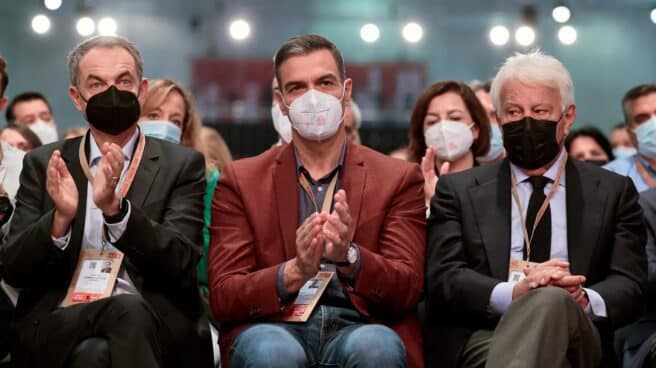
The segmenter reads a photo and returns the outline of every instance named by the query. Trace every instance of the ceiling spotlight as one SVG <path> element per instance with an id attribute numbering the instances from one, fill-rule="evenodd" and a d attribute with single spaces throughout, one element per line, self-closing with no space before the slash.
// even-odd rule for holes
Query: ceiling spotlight
<path id="1" fill-rule="evenodd" d="M 571 26 L 567 25 L 562 27 L 561 27 L 558 33 L 558 37 L 561 43 L 565 45 L 571 45 L 576 42 L 577 38 L 577 32 L 575 28 Z"/>
<path id="2" fill-rule="evenodd" d="M 402 32 L 403 37 L 407 42 L 412 43 L 417 43 L 422 39 L 423 35 L 423 29 L 421 25 L 415 22 L 410 22 L 403 27 Z"/>
<path id="3" fill-rule="evenodd" d="M 102 35 L 115 35 L 117 31 L 117 24 L 115 20 L 110 17 L 106 17 L 99 20 L 98 25 L 98 33 Z"/>
<path id="4" fill-rule="evenodd" d="M 31 24 L 33 31 L 38 34 L 44 34 L 48 32 L 50 28 L 51 24 L 50 20 L 47 16 L 40 14 L 38 15 L 37 15 L 32 19 Z"/>
<path id="5" fill-rule="evenodd" d="M 519 45 L 524 46 L 524 47 L 529 46 L 534 43 L 536 36 L 535 32 L 533 28 L 529 26 L 520 26 L 515 33 L 515 39 Z"/>
<path id="6" fill-rule="evenodd" d="M 490 29 L 489 36 L 490 40 L 494 45 L 501 46 L 506 45 L 509 40 L 510 36 L 509 30 L 505 26 L 498 25 Z"/>
<path id="7" fill-rule="evenodd" d="M 651 10 L 650 15 L 651 21 L 656 24 L 656 8 L 655 8 Z"/>
<path id="8" fill-rule="evenodd" d="M 239 41 L 242 41 L 246 39 L 250 36 L 251 29 L 249 24 L 246 20 L 242 19 L 238 19 L 231 22 L 229 28 L 229 33 L 232 39 Z"/>
<path id="9" fill-rule="evenodd" d="M 83 36 L 84 37 L 91 35 L 95 30 L 95 24 L 94 20 L 89 17 L 84 16 L 86 17 L 82 17 L 77 21 L 76 25 L 76 29 L 79 35 Z"/>
<path id="10" fill-rule="evenodd" d="M 372 43 L 377 41 L 380 36 L 380 32 L 379 27 L 372 23 L 368 23 L 368 24 L 363 25 L 360 30 L 360 36 L 362 40 L 368 43 Z"/>
<path id="11" fill-rule="evenodd" d="M 571 12 L 569 8 L 567 6 L 563 5 L 559 5 L 552 10 L 552 16 L 555 21 L 559 23 L 565 23 L 569 20 L 571 16 Z"/>
<path id="12" fill-rule="evenodd" d="M 62 4 L 62 0 L 44 0 L 44 5 L 48 10 L 52 10 L 52 11 L 56 10 L 60 8 Z"/>

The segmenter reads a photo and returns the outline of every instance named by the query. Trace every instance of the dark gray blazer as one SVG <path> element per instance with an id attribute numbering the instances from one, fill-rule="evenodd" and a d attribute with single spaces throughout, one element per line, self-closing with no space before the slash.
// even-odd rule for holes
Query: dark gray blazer
<path id="1" fill-rule="evenodd" d="M 196 275 L 196 265 L 202 252 L 203 200 L 205 188 L 205 171 L 204 160 L 201 154 L 187 148 L 157 139 L 147 138 L 144 155 L 133 183 L 126 197 L 131 202 L 131 214 L 124 234 L 114 245 L 125 254 L 124 263 L 131 279 L 144 298 L 155 311 L 177 341 L 173 345 L 175 349 L 162 359 L 170 366 L 209 366 L 211 357 L 209 337 L 198 333 L 198 326 L 207 325 L 207 318 L 203 311 Z M 12 335 L 12 360 L 16 367 L 28 365 L 30 342 L 41 317 L 56 308 L 65 295 L 78 260 L 82 241 L 86 206 L 87 181 L 81 169 L 78 154 L 81 137 L 40 147 L 25 156 L 16 207 L 7 241 L 2 248 L 2 276 L 12 285 L 23 289 L 18 301 Z M 72 224 L 69 246 L 63 251 L 56 247 L 51 240 L 51 226 L 54 209 L 46 190 L 46 170 L 50 155 L 58 148 L 77 186 L 79 197 L 77 214 Z"/>
<path id="2" fill-rule="evenodd" d="M 431 202 L 431 215 L 428 221 L 428 249 L 426 271 L 427 326 L 425 340 L 428 366 L 438 362 L 445 367 L 455 367 L 467 340 L 474 330 L 495 327 L 498 320 L 488 314 L 489 297 L 496 284 L 507 279 L 510 250 L 511 216 L 510 166 L 508 160 L 499 163 L 445 176 L 439 179 L 435 196 Z M 607 307 L 608 319 L 597 325 L 602 336 L 609 337 L 612 330 L 638 318 L 643 310 L 642 298 L 646 281 L 645 232 L 637 193 L 630 179 L 570 158 L 566 166 L 566 190 L 568 250 L 571 273 L 586 275 L 586 287 L 593 289 L 601 295 Z M 612 342 L 606 339 L 606 347 Z"/>

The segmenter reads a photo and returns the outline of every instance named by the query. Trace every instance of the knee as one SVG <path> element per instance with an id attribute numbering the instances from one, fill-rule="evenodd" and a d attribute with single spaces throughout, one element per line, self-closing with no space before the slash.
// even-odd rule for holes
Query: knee
<path id="1" fill-rule="evenodd" d="M 230 357 L 230 367 L 257 367 L 261 366 L 276 367 L 304 367 L 308 365 L 305 351 L 299 342 L 292 334 L 282 327 L 268 324 L 262 324 L 251 327 L 239 334 L 232 347 Z"/>
<path id="2" fill-rule="evenodd" d="M 135 295 L 124 294 L 111 297 L 112 300 L 109 306 L 110 312 L 113 316 L 115 321 L 119 324 L 123 324 L 133 326 L 139 326 L 143 328 L 155 327 L 157 323 L 154 313 L 151 308 L 141 296 Z"/>
<path id="3" fill-rule="evenodd" d="M 368 366 L 377 367 L 386 366 L 405 366 L 406 362 L 406 356 L 405 345 L 398 335 L 391 329 L 382 325 L 370 324 L 358 327 L 352 332 L 348 336 L 342 348 L 347 356 L 347 361 L 359 361 Z"/>
<path id="4" fill-rule="evenodd" d="M 88 338 L 79 343 L 72 352 L 69 359 L 69 367 L 73 368 L 82 367 L 111 367 L 110 349 L 107 339 L 99 337 L 94 337 L 92 338 Z"/>
<path id="5" fill-rule="evenodd" d="M 561 310 L 572 307 L 579 308 L 577 303 L 565 289 L 558 287 L 545 287 L 539 288 L 531 292 L 533 302 L 542 309 L 547 310 Z"/>

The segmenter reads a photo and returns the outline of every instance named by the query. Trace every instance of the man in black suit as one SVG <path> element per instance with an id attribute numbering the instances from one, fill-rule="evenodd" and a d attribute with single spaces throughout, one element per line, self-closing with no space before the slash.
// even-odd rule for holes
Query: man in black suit
<path id="1" fill-rule="evenodd" d="M 202 154 L 177 145 L 143 136 L 137 126 L 140 108 L 147 93 L 148 81 L 143 79 L 141 55 L 132 43 L 119 37 L 100 36 L 84 41 L 73 50 L 69 58 L 70 85 L 69 94 L 74 104 L 90 123 L 90 132 L 83 137 L 51 144 L 31 152 L 25 159 L 18 192 L 16 210 L 2 255 L 4 277 L 10 284 L 23 289 L 19 298 L 12 333 L 12 360 L 17 367 L 58 367 L 153 367 L 210 366 L 212 360 L 207 318 L 202 311 L 195 270 L 202 251 L 203 199 L 205 184 Z M 112 258 L 116 267 L 121 256 L 119 276 L 87 277 L 82 274 L 100 269 L 85 262 L 87 253 Z M 94 282 L 109 279 L 105 295 Z"/>
<path id="2" fill-rule="evenodd" d="M 567 157 L 562 143 L 576 117 L 572 79 L 562 64 L 553 57 L 536 52 L 511 56 L 499 71 L 492 85 L 492 97 L 502 125 L 507 158 L 499 163 L 440 178 L 429 217 L 426 287 L 428 321 L 426 347 L 428 365 L 475 367 L 594 367 L 602 363 L 613 364 L 611 331 L 634 320 L 640 315 L 646 277 L 645 232 L 636 190 L 629 179 Z"/>

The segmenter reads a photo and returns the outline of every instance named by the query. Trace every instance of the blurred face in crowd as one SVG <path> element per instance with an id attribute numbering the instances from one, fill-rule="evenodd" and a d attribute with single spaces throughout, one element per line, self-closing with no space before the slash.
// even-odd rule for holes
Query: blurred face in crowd
<path id="1" fill-rule="evenodd" d="M 0 134 L 0 139 L 6 142 L 13 147 L 28 153 L 32 148 L 28 141 L 17 131 L 11 128 L 5 128 Z"/>
<path id="2" fill-rule="evenodd" d="M 426 113 L 423 124 L 423 132 L 425 133 L 429 127 L 444 120 L 448 120 L 460 122 L 468 126 L 473 123 L 473 119 L 461 96 L 454 92 L 446 92 L 433 98 L 429 104 Z M 479 131 L 478 126 L 474 125 L 471 128 L 474 141 L 478 139 Z"/>
<path id="3" fill-rule="evenodd" d="M 165 120 L 171 122 L 180 128 L 184 133 L 185 125 L 185 113 L 186 109 L 185 102 L 181 94 L 173 89 L 166 97 L 162 104 L 149 111 L 145 111 L 141 116 L 140 121 L 149 120 Z"/>
<path id="4" fill-rule="evenodd" d="M 284 114 L 288 116 L 288 108 L 295 100 L 311 89 L 331 95 L 338 99 L 342 98 L 342 112 L 346 109 L 349 103 L 351 95 L 352 82 L 348 78 L 342 83 L 339 71 L 337 64 L 330 51 L 326 49 L 322 49 L 303 55 L 293 56 L 286 60 L 280 65 L 279 70 L 280 81 L 281 85 L 276 97 Z M 295 130 L 293 134 L 297 134 Z"/>
<path id="5" fill-rule="evenodd" d="M 626 128 L 617 128 L 612 131 L 610 138 L 611 147 L 614 149 L 617 147 L 636 148 L 635 140 L 632 136 L 630 131 Z"/>
<path id="6" fill-rule="evenodd" d="M 505 82 L 500 91 L 501 109 L 499 113 L 500 122 L 502 126 L 507 123 L 517 121 L 529 117 L 538 120 L 558 121 L 558 125 L 556 131 L 556 138 L 559 143 L 562 144 L 566 135 L 569 134 L 571 127 L 575 120 L 576 113 L 576 109 L 575 105 L 566 106 L 563 111 L 563 104 L 559 89 L 534 83 L 529 85 L 516 80 L 510 80 Z"/>
<path id="7" fill-rule="evenodd" d="M 569 154 L 575 158 L 579 160 L 586 161 L 602 161 L 609 162 L 609 157 L 602 148 L 592 137 L 586 136 L 579 136 L 571 142 Z"/>
<path id="8" fill-rule="evenodd" d="M 132 92 L 137 96 L 141 105 L 143 106 L 148 86 L 147 80 L 143 79 L 139 80 L 135 61 L 131 54 L 126 50 L 120 47 L 96 47 L 87 52 L 80 60 L 79 65 L 78 80 L 79 86 L 69 86 L 69 94 L 76 108 L 84 114 L 87 103 L 80 96 L 84 97 L 87 101 L 93 96 L 106 90 L 113 85 L 119 90 Z"/>
<path id="9" fill-rule="evenodd" d="M 485 110 L 489 120 L 490 124 L 498 124 L 496 111 L 493 105 L 491 97 L 489 93 L 482 89 L 480 89 L 474 93 Z"/>
<path id="10" fill-rule="evenodd" d="M 653 117 L 656 117 L 656 93 L 652 93 L 638 98 L 631 103 L 630 114 L 630 124 L 633 129 L 644 123 L 648 121 Z"/>
<path id="11" fill-rule="evenodd" d="M 349 103 L 344 111 L 344 118 L 343 123 L 347 138 L 351 143 L 356 144 L 360 144 L 360 139 L 358 130 L 356 127 L 355 120 L 353 115 Z"/>
<path id="12" fill-rule="evenodd" d="M 48 106 L 46 102 L 40 99 L 33 99 L 33 100 L 18 102 L 12 107 L 15 118 L 15 124 L 30 125 L 40 120 L 50 124 L 55 125 L 55 122 Z"/>

